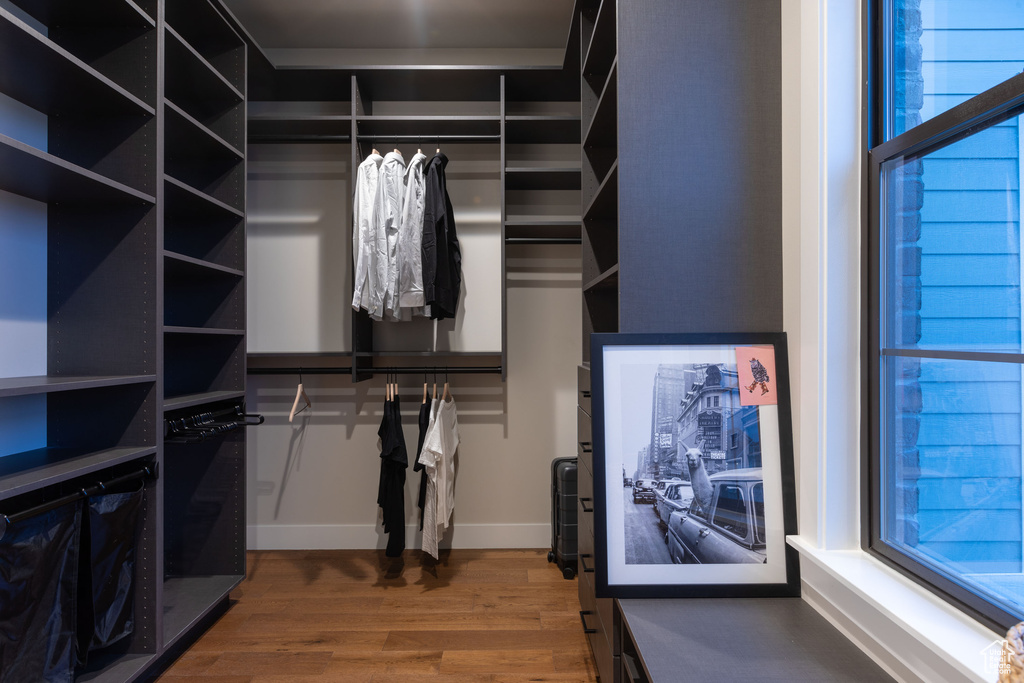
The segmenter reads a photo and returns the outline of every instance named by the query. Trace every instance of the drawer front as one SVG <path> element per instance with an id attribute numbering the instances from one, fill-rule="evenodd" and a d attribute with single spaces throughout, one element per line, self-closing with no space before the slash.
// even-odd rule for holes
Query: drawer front
<path id="1" fill-rule="evenodd" d="M 611 621 L 605 621 L 605 603 L 612 604 L 612 599 L 593 599 L 594 589 L 592 575 L 588 574 L 580 574 L 581 612 L 581 628 L 595 632 L 586 633 L 597 663 L 602 681 L 614 679 L 605 676 L 615 676 L 617 665 L 613 668 L 611 658 L 613 653 L 611 645 Z"/>
<path id="2" fill-rule="evenodd" d="M 594 481 L 591 473 L 584 467 L 577 467 L 577 495 L 580 503 L 586 503 L 586 509 L 591 511 L 581 510 L 582 513 L 593 515 L 594 493 Z"/>
<path id="3" fill-rule="evenodd" d="M 593 445 L 591 417 L 582 408 L 578 407 L 577 413 L 578 457 L 585 465 L 593 475 Z"/>
<path id="4" fill-rule="evenodd" d="M 594 584 L 594 575 L 581 572 L 578 576 L 578 590 L 581 609 L 585 612 L 590 612 L 593 616 L 587 619 L 587 624 L 592 628 L 596 628 L 598 622 L 597 609 Z"/>
<path id="5" fill-rule="evenodd" d="M 597 613 L 603 628 L 602 629 L 608 642 L 610 649 L 613 643 L 618 644 L 618 638 L 613 638 L 614 629 L 613 628 L 613 606 L 614 600 L 611 598 L 595 598 Z M 612 648 L 613 653 L 618 651 L 618 648 Z"/>
<path id="6" fill-rule="evenodd" d="M 598 670 L 598 675 L 602 683 L 607 682 L 616 683 L 619 664 L 619 658 L 612 655 L 610 646 L 607 639 L 600 633 L 587 635 L 594 655 L 594 659 Z"/>
<path id="7" fill-rule="evenodd" d="M 577 378 L 578 380 L 578 405 L 584 409 L 588 414 L 592 413 L 591 402 L 591 384 L 590 379 L 591 375 L 589 367 L 580 366 L 578 368 Z"/>

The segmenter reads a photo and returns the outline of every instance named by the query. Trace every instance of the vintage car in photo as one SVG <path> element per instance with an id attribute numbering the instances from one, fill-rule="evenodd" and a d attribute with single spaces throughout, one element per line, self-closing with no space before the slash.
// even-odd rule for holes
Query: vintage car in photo
<path id="1" fill-rule="evenodd" d="M 663 490 L 657 491 L 654 506 L 659 519 L 659 524 L 663 526 L 667 525 L 670 515 L 674 512 L 688 509 L 693 497 L 693 492 L 689 483 L 681 481 L 668 481 Z"/>
<path id="2" fill-rule="evenodd" d="M 632 495 L 634 503 L 642 502 L 653 502 L 655 499 L 655 490 L 656 482 L 652 479 L 647 479 L 639 478 L 634 481 L 633 486 Z"/>
<path id="3" fill-rule="evenodd" d="M 677 563 L 723 564 L 762 563 L 766 561 L 763 479 L 761 467 L 720 472 L 709 477 L 712 487 L 710 498 L 702 505 L 697 496 L 693 498 L 688 509 L 671 513 L 668 523 L 667 541 L 671 559 Z"/>

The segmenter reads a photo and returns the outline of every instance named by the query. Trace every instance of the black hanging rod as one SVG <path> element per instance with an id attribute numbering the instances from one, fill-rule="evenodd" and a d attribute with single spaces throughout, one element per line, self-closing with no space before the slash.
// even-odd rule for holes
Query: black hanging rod
<path id="1" fill-rule="evenodd" d="M 504 241 L 508 244 L 581 244 L 581 238 L 577 237 L 506 237 Z"/>
<path id="2" fill-rule="evenodd" d="M 401 366 L 402 367 L 376 367 L 358 368 L 357 372 L 361 374 L 426 374 L 433 373 L 440 374 L 444 373 L 453 374 L 501 374 L 502 366 L 421 366 L 417 367 Z M 320 375 L 351 374 L 352 369 L 343 367 L 252 367 L 247 369 L 247 374 L 256 375 L 296 375 L 301 374 Z"/>
<path id="3" fill-rule="evenodd" d="M 98 482 L 94 485 L 45 503 L 27 509 L 11 515 L 0 514 L 0 539 L 2 539 L 8 526 L 39 514 L 43 514 L 67 504 L 101 493 L 107 488 L 138 479 L 158 479 L 158 466 L 156 463 L 104 482 Z"/>
<path id="4" fill-rule="evenodd" d="M 381 142 L 396 141 L 420 141 L 427 143 L 434 141 L 477 141 L 500 140 L 501 134 L 485 135 L 484 134 L 476 135 L 469 134 L 463 135 L 454 134 L 446 135 L 382 135 L 360 134 L 356 138 L 361 141 L 377 141 Z"/>

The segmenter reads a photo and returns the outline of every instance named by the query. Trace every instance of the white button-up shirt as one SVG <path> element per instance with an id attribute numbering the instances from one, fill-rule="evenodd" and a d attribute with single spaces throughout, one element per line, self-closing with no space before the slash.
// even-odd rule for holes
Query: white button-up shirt
<path id="1" fill-rule="evenodd" d="M 352 307 L 357 310 L 361 308 L 368 309 L 370 290 L 368 276 L 373 255 L 372 249 L 374 228 L 372 223 L 379 177 L 379 169 L 384 157 L 374 152 L 358 166 L 353 211 L 353 254 L 355 273 Z"/>
<path id="2" fill-rule="evenodd" d="M 423 231 L 424 203 L 424 164 L 427 156 L 418 152 L 409 163 L 405 175 L 405 195 L 398 249 L 398 284 L 399 306 L 405 309 L 422 308 L 425 303 L 423 288 L 422 253 L 421 247 Z"/>
<path id="3" fill-rule="evenodd" d="M 382 320 L 386 314 L 391 320 L 399 320 L 397 288 L 398 275 L 397 252 L 404 197 L 405 162 L 400 152 L 396 150 L 385 155 L 380 171 L 379 183 L 373 218 L 375 231 L 374 250 L 376 255 L 375 272 L 370 272 L 371 291 L 369 313 L 374 320 Z"/>

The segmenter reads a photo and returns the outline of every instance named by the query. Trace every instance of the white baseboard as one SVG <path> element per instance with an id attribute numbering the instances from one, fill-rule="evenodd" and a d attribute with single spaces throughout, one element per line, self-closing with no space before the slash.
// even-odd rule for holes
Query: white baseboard
<path id="1" fill-rule="evenodd" d="M 358 525 L 254 525 L 247 528 L 247 547 L 251 550 L 346 549 L 382 549 L 386 547 L 387 537 L 380 526 Z M 499 548 L 545 548 L 551 546 L 551 528 L 549 524 L 454 524 L 438 544 L 443 548 L 468 549 Z M 411 549 L 420 549 L 421 534 L 417 526 L 409 525 L 406 530 L 406 548 Z"/>

